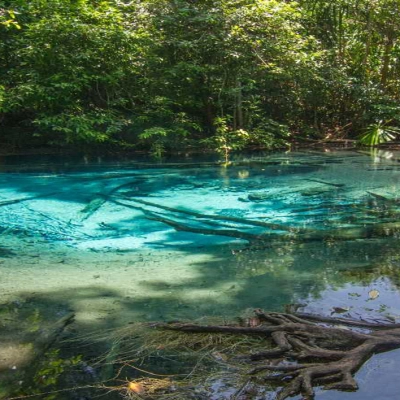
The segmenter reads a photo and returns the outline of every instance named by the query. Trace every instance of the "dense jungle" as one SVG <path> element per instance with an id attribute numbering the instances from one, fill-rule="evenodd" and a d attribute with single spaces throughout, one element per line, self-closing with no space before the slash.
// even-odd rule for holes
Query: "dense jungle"
<path id="1" fill-rule="evenodd" d="M 396 0 L 303 0 L 299 1 L 255 0 L 216 1 L 212 0 L 149 0 L 141 1 L 107 0 L 1 0 L 0 5 L 0 142 L 7 151 L 44 146 L 99 148 L 150 149 L 156 156 L 177 148 L 212 148 L 222 152 L 255 147 L 270 149 L 286 147 L 292 142 L 349 138 L 361 140 L 364 144 L 375 144 L 396 138 L 399 116 L 399 12 L 400 2 Z"/>

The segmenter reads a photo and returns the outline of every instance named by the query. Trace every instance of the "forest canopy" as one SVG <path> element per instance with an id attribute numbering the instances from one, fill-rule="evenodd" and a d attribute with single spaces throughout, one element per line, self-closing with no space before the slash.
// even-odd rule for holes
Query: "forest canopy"
<path id="1" fill-rule="evenodd" d="M 16 147 L 37 143 L 54 145 L 108 143 L 137 148 L 151 148 L 155 155 L 172 148 L 199 145 L 219 149 L 239 149 L 251 146 L 270 148 L 281 147 L 291 140 L 328 138 L 362 138 L 365 144 L 374 144 L 396 137 L 400 119 L 400 18 L 400 0 L 301 0 L 297 1 L 269 0 L 4 0 L 0 2 L 0 142 Z"/>

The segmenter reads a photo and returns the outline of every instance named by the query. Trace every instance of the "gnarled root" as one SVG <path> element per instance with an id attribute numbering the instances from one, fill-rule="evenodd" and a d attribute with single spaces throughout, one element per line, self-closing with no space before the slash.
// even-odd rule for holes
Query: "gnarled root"
<path id="1" fill-rule="evenodd" d="M 268 313 L 258 309 L 254 311 L 260 322 L 259 326 L 245 327 L 235 325 L 221 326 L 211 326 L 177 323 L 157 325 L 161 328 L 189 332 L 214 332 L 232 334 L 239 334 L 264 336 L 270 338 L 276 347 L 267 351 L 250 354 L 249 358 L 255 365 L 249 374 L 259 377 L 262 372 L 268 371 L 267 375 L 261 377 L 264 381 L 275 382 L 284 385 L 277 396 L 277 400 L 282 400 L 301 393 L 306 399 L 312 399 L 314 395 L 314 387 L 321 384 L 327 389 L 331 389 L 351 391 L 357 390 L 358 386 L 352 375 L 374 354 L 400 348 L 400 324 L 374 324 L 366 322 L 337 318 L 321 317 L 306 314 Z M 273 365 L 261 360 L 281 358 L 292 363 Z M 364 332 L 336 327 L 339 325 L 353 327 L 364 328 Z"/>

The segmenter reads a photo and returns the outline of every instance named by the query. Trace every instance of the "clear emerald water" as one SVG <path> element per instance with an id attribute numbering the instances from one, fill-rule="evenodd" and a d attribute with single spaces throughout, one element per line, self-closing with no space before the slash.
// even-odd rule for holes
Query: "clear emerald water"
<path id="1" fill-rule="evenodd" d="M 304 151 L 278 154 L 235 156 L 228 166 L 211 159 L 190 157 L 160 162 L 144 158 L 110 160 L 86 157 L 3 157 L 0 162 L 0 304 L 33 304 L 42 315 L 52 311 L 55 317 L 71 309 L 77 313 L 76 324 L 82 332 L 122 326 L 131 321 L 193 319 L 206 315 L 234 318 L 250 308 L 283 311 L 286 304 L 301 304 L 304 311 L 326 315 L 338 315 L 375 321 L 400 321 L 400 154 L 395 152 L 358 153 L 349 151 L 327 152 Z M 395 399 L 398 392 L 400 353 L 395 351 L 372 358 L 358 374 L 361 388 L 357 393 L 319 393 L 323 399 Z M 224 235 L 225 230 L 262 237 L 262 241 L 251 241 Z M 178 231 L 171 223 L 186 227 L 186 231 Z M 190 232 L 195 230 L 207 231 L 207 235 Z M 371 296 L 371 291 L 378 291 L 378 296 Z M 261 221 L 265 226 L 253 224 Z"/>

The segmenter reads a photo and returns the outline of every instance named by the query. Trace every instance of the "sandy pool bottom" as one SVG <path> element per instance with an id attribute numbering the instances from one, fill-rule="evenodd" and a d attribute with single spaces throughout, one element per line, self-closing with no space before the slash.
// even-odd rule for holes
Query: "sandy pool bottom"
<path id="1" fill-rule="evenodd" d="M 80 327 L 92 330 L 123 325 L 128 322 L 138 320 L 160 320 L 182 318 L 195 318 L 205 314 L 220 314 L 229 309 L 231 314 L 237 310 L 236 299 L 240 285 L 237 281 L 237 273 L 231 272 L 240 270 L 243 261 L 235 255 L 235 250 L 243 246 L 222 247 L 218 246 L 208 250 L 192 248 L 188 252 L 176 250 L 154 249 L 125 251 L 111 250 L 84 250 L 58 243 L 52 243 L 38 239 L 3 236 L 1 246 L 3 250 L 0 259 L 0 304 L 11 303 L 18 305 L 27 301 L 35 303 L 44 311 L 52 309 L 70 309 L 76 313 L 76 322 Z"/>

